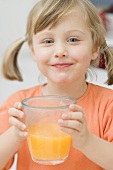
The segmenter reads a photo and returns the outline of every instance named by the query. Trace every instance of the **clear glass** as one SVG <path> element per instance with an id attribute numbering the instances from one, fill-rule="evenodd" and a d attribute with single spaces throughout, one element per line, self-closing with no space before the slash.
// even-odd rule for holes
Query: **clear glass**
<path id="1" fill-rule="evenodd" d="M 27 127 L 27 130 L 29 134 L 28 137 L 28 144 L 31 156 L 33 161 L 40 164 L 51 165 L 59 164 L 65 161 L 65 160 L 68 156 L 69 153 L 72 140 L 70 135 L 62 131 L 61 131 L 60 127 L 58 123 L 58 119 L 60 119 L 63 113 L 65 113 L 69 111 L 69 105 L 75 103 L 75 99 L 63 96 L 38 96 L 40 97 L 29 98 L 22 101 L 23 109 L 23 110 L 25 114 L 25 119 L 24 121 Z"/>

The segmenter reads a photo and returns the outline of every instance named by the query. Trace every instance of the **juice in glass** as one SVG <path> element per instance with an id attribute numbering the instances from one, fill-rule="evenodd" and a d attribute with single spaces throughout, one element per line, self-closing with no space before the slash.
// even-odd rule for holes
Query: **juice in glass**
<path id="1" fill-rule="evenodd" d="M 60 130 L 59 126 L 56 124 L 46 124 L 48 123 L 44 124 L 33 125 L 28 128 L 29 133 L 28 142 L 29 147 L 32 158 L 35 162 L 37 162 L 45 164 L 51 164 L 51 160 L 52 162 L 52 164 L 56 164 L 57 161 L 57 164 L 59 160 L 59 163 L 64 161 L 67 157 L 68 156 L 71 144 L 71 139 L 70 135 L 69 135 L 64 132 Z"/>

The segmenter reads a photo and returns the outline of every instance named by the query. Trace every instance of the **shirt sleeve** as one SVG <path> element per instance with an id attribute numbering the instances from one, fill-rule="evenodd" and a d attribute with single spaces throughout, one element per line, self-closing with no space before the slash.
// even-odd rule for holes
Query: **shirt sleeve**
<path id="1" fill-rule="evenodd" d="M 7 130 L 11 125 L 10 125 L 8 120 L 10 116 L 9 116 L 8 112 L 8 108 L 10 108 L 10 106 L 8 106 L 8 102 L 4 102 L 2 105 L 1 107 L 0 105 L 0 134 L 1 134 Z"/>
<path id="2" fill-rule="evenodd" d="M 0 107 L 0 134 L 4 133 L 11 125 L 10 126 L 9 119 L 10 115 L 8 113 L 8 109 L 14 106 L 14 103 L 18 101 L 21 101 L 18 96 L 19 95 L 13 95 L 11 96 L 5 101 L 3 103 Z M 3 170 L 9 170 L 11 167 L 14 161 L 14 155 L 9 161 L 6 166 L 5 166 Z"/>
<path id="3" fill-rule="evenodd" d="M 21 102 L 22 99 L 21 98 L 20 92 L 17 92 L 12 95 L 5 101 L 3 103 L 0 107 L 0 134 L 1 134 L 7 130 L 11 125 L 10 126 L 9 119 L 10 115 L 8 113 L 8 109 L 12 107 L 14 107 L 15 102 Z"/>
<path id="4" fill-rule="evenodd" d="M 103 127 L 104 135 L 104 139 L 110 142 L 113 142 L 113 100 L 111 101 L 109 101 L 106 106 L 106 108 L 105 111 L 106 109 L 103 119 Z"/>

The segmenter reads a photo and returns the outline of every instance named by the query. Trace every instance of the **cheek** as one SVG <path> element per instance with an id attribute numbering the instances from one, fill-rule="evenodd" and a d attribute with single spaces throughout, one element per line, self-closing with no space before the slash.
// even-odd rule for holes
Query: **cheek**
<path id="1" fill-rule="evenodd" d="M 40 50 L 40 52 L 37 51 L 35 54 L 36 61 L 35 59 L 35 61 L 38 68 L 43 75 L 45 75 L 47 71 L 46 67 L 47 69 L 48 59 L 49 61 L 47 53 L 44 51 Z"/>
<path id="2" fill-rule="evenodd" d="M 73 57 L 73 59 L 82 64 L 83 63 L 87 63 L 88 62 L 89 63 L 91 59 L 91 53 L 89 53 L 89 51 L 85 49 L 80 49 L 76 50 L 76 52 L 71 53 Z"/>
<path id="3" fill-rule="evenodd" d="M 37 60 L 34 60 L 38 63 L 37 64 L 41 63 L 45 63 L 48 59 L 48 55 L 49 56 L 46 51 L 47 50 L 40 50 L 40 47 L 39 49 L 37 48 L 34 53 L 35 55 L 35 59 Z"/>

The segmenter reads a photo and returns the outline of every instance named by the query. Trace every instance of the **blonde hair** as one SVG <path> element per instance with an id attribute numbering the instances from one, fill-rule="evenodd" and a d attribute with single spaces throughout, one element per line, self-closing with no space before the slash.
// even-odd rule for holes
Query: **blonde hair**
<path id="1" fill-rule="evenodd" d="M 5 54 L 3 61 L 3 73 L 6 78 L 12 80 L 17 80 L 22 81 L 22 77 L 18 67 L 17 61 L 17 57 L 20 49 L 25 41 L 28 41 L 28 45 L 32 45 L 32 36 L 38 32 L 43 30 L 44 29 L 48 26 L 54 27 L 59 21 L 61 18 L 69 13 L 74 10 L 80 9 L 84 15 L 83 14 L 84 19 L 86 22 L 89 30 L 91 31 L 93 44 L 94 46 L 94 50 L 96 50 L 99 48 L 105 52 L 106 56 L 106 67 L 108 71 L 108 80 L 106 81 L 108 85 L 109 85 L 113 84 L 113 51 L 109 48 L 107 46 L 105 39 L 105 31 L 95 6 L 88 0 L 40 0 L 33 8 L 30 13 L 28 17 L 27 27 L 26 32 L 25 39 L 20 39 L 14 43 L 12 45 L 9 49 Z M 91 64 L 92 66 L 92 62 L 91 60 Z M 101 55 L 97 56 L 100 57 L 100 56 Z M 94 60 L 93 63 L 95 62 Z"/>

